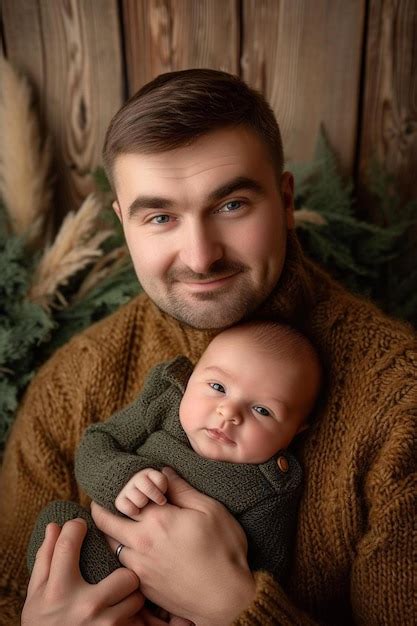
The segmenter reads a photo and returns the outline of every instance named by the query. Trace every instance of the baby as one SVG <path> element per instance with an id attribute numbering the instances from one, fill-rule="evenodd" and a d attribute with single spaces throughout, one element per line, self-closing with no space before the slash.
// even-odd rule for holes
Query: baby
<path id="1" fill-rule="evenodd" d="M 307 419 L 315 404 L 321 384 L 321 369 L 318 357 L 310 342 L 297 331 L 274 322 L 250 322 L 225 330 L 213 339 L 194 368 L 185 356 L 154 367 L 147 379 L 141 394 L 132 404 L 114 415 L 106 422 L 92 425 L 84 433 L 76 458 L 76 476 L 80 485 L 92 499 L 111 510 L 135 519 L 150 500 L 160 505 L 166 502 L 167 478 L 160 470 L 168 464 L 197 489 L 222 502 L 242 525 L 248 540 L 248 561 L 251 569 L 267 569 L 282 581 L 287 573 L 301 485 L 301 471 L 298 461 L 287 449 L 296 435 L 307 427 Z M 53 502 L 41 513 L 31 539 L 28 552 L 29 570 L 33 568 L 36 552 L 42 542 L 46 525 L 52 521 L 62 524 L 69 519 L 80 516 L 86 519 L 89 529 L 81 551 L 80 568 L 85 579 L 92 584 L 99 581 L 120 565 L 101 534 L 95 527 L 90 514 L 75 503 Z"/>

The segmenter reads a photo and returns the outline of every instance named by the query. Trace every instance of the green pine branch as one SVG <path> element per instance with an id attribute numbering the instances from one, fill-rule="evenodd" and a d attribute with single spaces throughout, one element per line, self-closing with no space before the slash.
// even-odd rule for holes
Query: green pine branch
<path id="1" fill-rule="evenodd" d="M 396 192 L 393 180 L 378 163 L 372 162 L 368 176 L 368 189 L 376 199 L 378 222 L 372 224 L 356 218 L 358 211 L 352 191 L 352 182 L 343 180 L 339 172 L 337 160 L 322 131 L 318 141 L 314 162 L 306 167 L 294 167 L 296 179 L 296 208 L 309 208 L 318 213 L 325 221 L 324 225 L 305 223 L 299 228 L 299 236 L 307 253 L 350 289 L 373 299 L 387 312 L 415 323 L 417 319 L 416 269 L 411 252 L 417 233 L 417 203 L 413 201 L 403 205 Z"/>
<path id="2" fill-rule="evenodd" d="M 141 290 L 130 261 L 105 278 L 80 301 L 61 309 L 53 308 L 47 311 L 27 298 L 30 285 L 30 280 L 37 262 L 37 255 L 31 256 L 25 247 L 25 240 L 11 234 L 4 206 L 0 202 L 0 457 L 10 428 L 13 422 L 18 404 L 27 385 L 39 367 L 53 351 L 94 322 L 110 314 Z M 65 290 L 65 295 L 69 302 L 78 290 L 86 272 L 81 272 L 72 277 Z M 102 244 L 103 252 L 119 247 L 122 238 L 119 234 Z M 108 220 L 113 220 L 108 210 Z"/>

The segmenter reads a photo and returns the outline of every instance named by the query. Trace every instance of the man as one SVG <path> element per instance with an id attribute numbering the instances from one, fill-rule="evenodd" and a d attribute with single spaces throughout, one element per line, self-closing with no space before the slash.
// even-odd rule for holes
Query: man
<path id="1" fill-rule="evenodd" d="M 43 367 L 27 393 L 8 446 L 2 484 L 4 507 L 0 521 L 4 556 L 1 582 L 8 595 L 3 602 L 3 624 L 17 623 L 26 583 L 25 545 L 35 518 L 45 502 L 56 498 L 86 501 L 73 479 L 73 454 L 85 426 L 106 417 L 135 398 L 151 366 L 182 352 L 195 362 L 214 333 L 243 319 L 270 318 L 287 321 L 307 333 L 320 352 L 327 375 L 327 386 L 312 426 L 296 447 L 306 475 L 290 579 L 284 590 L 267 572 L 248 572 L 244 535 L 225 508 L 194 490 L 167 468 L 169 505 L 147 505 L 138 523 L 117 517 L 92 504 L 95 522 L 109 537 L 111 547 L 124 546 L 118 557 L 125 567 L 95 586 L 85 584 L 78 571 L 78 552 L 86 529 L 77 521 L 49 528 L 35 565 L 22 618 L 22 624 L 164 624 L 142 607 L 143 593 L 160 606 L 201 626 L 279 624 L 413 624 L 414 618 L 412 578 L 415 512 L 415 468 L 416 344 L 410 329 L 381 315 L 371 304 L 353 297 L 302 256 L 293 231 L 293 178 L 283 167 L 281 139 L 274 115 L 262 97 L 236 78 L 214 70 L 189 70 L 160 76 L 144 87 L 117 113 L 108 130 L 104 152 L 106 168 L 117 198 L 114 207 L 121 221 L 137 275 L 146 293 L 71 341 Z"/>

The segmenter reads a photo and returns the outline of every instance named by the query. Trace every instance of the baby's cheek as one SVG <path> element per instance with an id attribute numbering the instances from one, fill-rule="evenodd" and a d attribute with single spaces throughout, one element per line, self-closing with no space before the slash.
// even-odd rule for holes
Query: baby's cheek
<path id="1" fill-rule="evenodd" d="M 201 407 L 201 400 L 191 391 L 186 391 L 179 405 L 179 414 L 180 424 L 188 436 L 199 427 Z"/>
<path id="2" fill-rule="evenodd" d="M 184 429 L 186 433 L 188 429 L 188 399 L 186 393 L 185 393 L 181 400 L 179 408 L 179 417 L 180 423 L 183 429 Z"/>
<path id="3" fill-rule="evenodd" d="M 275 451 L 276 452 L 272 434 L 259 427 L 253 426 L 246 434 L 244 445 L 245 451 L 249 458 L 250 456 L 253 463 L 253 458 L 260 459 L 258 462 L 263 462 L 269 459 Z"/>

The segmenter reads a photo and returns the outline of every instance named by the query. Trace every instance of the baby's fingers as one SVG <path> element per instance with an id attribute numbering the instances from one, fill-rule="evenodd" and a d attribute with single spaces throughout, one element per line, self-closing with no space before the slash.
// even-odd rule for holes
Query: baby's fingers
<path id="1" fill-rule="evenodd" d="M 116 497 L 115 505 L 118 511 L 129 517 L 133 519 L 139 515 L 140 511 L 148 502 L 148 498 L 139 491 L 135 489 L 130 491 L 128 495 L 122 492 Z"/>
<path id="2" fill-rule="evenodd" d="M 153 484 L 158 488 L 161 493 L 165 494 L 168 488 L 168 481 L 167 476 L 160 471 L 154 469 L 150 469 L 147 475 Z"/>
<path id="3" fill-rule="evenodd" d="M 148 499 L 160 505 L 165 504 L 167 500 L 164 494 L 167 488 L 167 481 L 165 476 L 156 470 L 150 470 L 147 474 L 141 477 L 141 492 L 146 495 Z"/>

